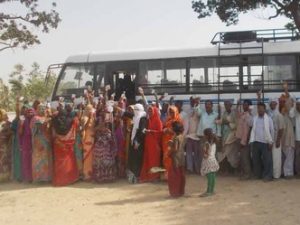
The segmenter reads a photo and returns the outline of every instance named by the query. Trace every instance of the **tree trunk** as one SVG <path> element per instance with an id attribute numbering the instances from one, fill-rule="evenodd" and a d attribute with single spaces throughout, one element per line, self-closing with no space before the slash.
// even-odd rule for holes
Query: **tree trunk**
<path id="1" fill-rule="evenodd" d="M 293 1 L 290 5 L 290 7 L 289 8 L 295 24 L 299 32 L 300 32 L 300 10 L 298 1 Z"/>
<path id="2" fill-rule="evenodd" d="M 296 26 L 299 32 L 300 32 L 300 12 L 299 8 L 296 12 L 292 12 L 292 15 Z"/>

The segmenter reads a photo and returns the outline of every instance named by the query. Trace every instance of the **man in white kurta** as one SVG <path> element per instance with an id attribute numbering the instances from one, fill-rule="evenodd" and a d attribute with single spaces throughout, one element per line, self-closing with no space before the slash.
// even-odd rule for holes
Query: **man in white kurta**
<path id="1" fill-rule="evenodd" d="M 237 117 L 236 113 L 232 108 L 232 102 L 228 100 L 224 102 L 225 107 L 225 111 L 222 116 L 221 121 L 222 129 L 222 152 L 219 152 L 217 156 L 218 156 L 218 161 L 221 162 L 226 158 L 229 163 L 231 167 L 235 169 L 238 168 L 239 162 L 239 142 L 236 136 L 237 121 Z"/>
<path id="2" fill-rule="evenodd" d="M 290 111 L 293 106 L 294 102 L 294 97 L 289 93 L 288 88 L 287 82 L 284 82 L 283 89 L 284 87 L 284 93 L 280 96 L 279 101 L 279 107 L 280 111 L 283 116 L 284 120 L 284 130 L 282 140 L 283 163 L 283 171 L 285 178 L 291 178 L 294 174 L 294 164 L 295 142 L 295 136 L 293 124 L 289 114 Z"/>
<path id="3" fill-rule="evenodd" d="M 284 129 L 284 119 L 277 109 L 278 101 L 277 99 L 271 99 L 270 102 L 270 109 L 268 110 L 268 114 L 271 118 L 273 122 L 274 130 L 274 135 L 273 139 L 274 141 L 272 152 L 273 164 L 273 178 L 277 179 L 280 178 L 282 170 L 282 137 Z"/>
<path id="4" fill-rule="evenodd" d="M 298 177 L 299 175 L 300 177 L 300 99 L 298 99 L 295 106 L 294 107 L 290 109 L 289 115 L 293 120 L 295 127 L 295 141 L 296 139 L 295 148 L 295 171 Z"/>

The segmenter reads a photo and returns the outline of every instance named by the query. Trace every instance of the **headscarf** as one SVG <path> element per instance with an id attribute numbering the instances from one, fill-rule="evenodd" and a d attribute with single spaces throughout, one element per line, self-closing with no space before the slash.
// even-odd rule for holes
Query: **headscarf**
<path id="1" fill-rule="evenodd" d="M 279 112 L 284 113 L 285 113 L 289 111 L 293 101 L 292 97 L 289 95 L 287 95 L 284 93 L 280 96 L 279 101 Z"/>
<path id="2" fill-rule="evenodd" d="M 37 108 L 36 111 L 37 111 L 37 115 L 40 116 L 45 116 L 46 108 L 46 106 L 42 104 L 40 104 L 35 108 Z"/>
<path id="3" fill-rule="evenodd" d="M 34 116 L 35 114 L 35 110 L 34 109 L 30 107 L 31 108 L 26 108 L 25 113 L 26 117 L 29 117 L 30 118 Z"/>
<path id="4" fill-rule="evenodd" d="M 278 98 L 270 98 L 269 103 L 270 105 L 272 102 L 277 103 L 278 103 Z"/>
<path id="5" fill-rule="evenodd" d="M 65 135 L 69 132 L 71 128 L 73 123 L 73 119 L 71 115 L 64 110 L 60 110 L 57 116 L 54 117 L 53 122 L 53 126 L 57 134 L 61 135 Z"/>
<path id="6" fill-rule="evenodd" d="M 166 118 L 165 126 L 169 128 L 173 127 L 172 126 L 172 123 L 176 121 L 183 123 L 182 122 L 182 121 L 180 117 L 180 115 L 178 111 L 178 108 L 176 106 L 172 105 L 173 106 L 169 106 L 168 111 L 167 120 Z M 174 110 L 174 116 L 173 119 L 169 113 L 170 108 L 173 112 Z"/>
<path id="7" fill-rule="evenodd" d="M 162 123 L 160 119 L 160 116 L 158 108 L 154 106 L 150 106 L 149 108 L 152 108 L 153 113 L 151 117 L 149 116 L 147 129 L 151 130 L 162 131 Z"/>
<path id="8" fill-rule="evenodd" d="M 134 139 L 136 134 L 139 127 L 139 123 L 141 118 L 146 116 L 146 111 L 145 113 L 144 108 L 142 104 L 136 104 L 134 105 L 134 109 L 133 126 L 131 138 L 132 143 Z"/>

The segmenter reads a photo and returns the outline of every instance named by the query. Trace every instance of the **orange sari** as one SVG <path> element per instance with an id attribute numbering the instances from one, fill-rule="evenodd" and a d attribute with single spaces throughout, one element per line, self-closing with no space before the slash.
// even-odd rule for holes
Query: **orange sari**
<path id="1" fill-rule="evenodd" d="M 143 162 L 143 164 L 140 176 L 140 182 L 147 182 L 154 181 L 158 179 L 159 179 L 159 174 L 151 174 L 149 170 L 153 167 L 159 167 L 161 163 L 161 142 L 162 126 L 163 128 L 162 123 L 160 119 L 158 108 L 154 107 L 152 107 L 153 111 L 153 115 L 148 119 L 148 122 L 147 129 L 152 131 L 145 134 Z"/>
<path id="2" fill-rule="evenodd" d="M 87 124 L 88 120 L 88 118 L 89 117 L 85 116 L 82 122 L 83 126 L 86 126 L 84 130 L 82 139 L 83 149 L 83 179 L 86 180 L 91 180 L 92 174 L 92 166 L 93 156 L 92 151 L 94 143 L 95 135 L 95 122 L 94 118 L 91 119 L 89 123 L 90 124 Z"/>
<path id="3" fill-rule="evenodd" d="M 162 141 L 163 159 L 163 164 L 164 168 L 168 171 L 171 167 L 172 165 L 172 161 L 171 156 L 170 158 L 168 154 L 169 148 L 169 141 L 173 139 L 174 135 L 174 133 L 172 132 L 163 132 Z M 180 115 L 176 106 L 170 106 L 168 110 L 170 110 L 170 109 L 174 111 L 174 115 L 172 118 L 168 112 L 168 115 L 166 121 L 163 127 L 165 129 L 172 129 L 172 123 L 176 121 L 183 123 L 182 122 L 181 118 L 180 120 Z M 167 175 L 166 173 L 166 177 L 167 179 Z"/>
<path id="4" fill-rule="evenodd" d="M 79 177 L 79 172 L 77 168 L 77 164 L 74 149 L 75 140 L 76 134 L 76 130 L 79 125 L 79 121 L 75 118 L 69 131 L 66 135 L 60 135 L 55 132 L 54 137 L 53 149 L 54 151 L 54 170 L 53 185 L 58 186 L 62 186 L 67 185 L 73 183 L 77 181 Z"/>

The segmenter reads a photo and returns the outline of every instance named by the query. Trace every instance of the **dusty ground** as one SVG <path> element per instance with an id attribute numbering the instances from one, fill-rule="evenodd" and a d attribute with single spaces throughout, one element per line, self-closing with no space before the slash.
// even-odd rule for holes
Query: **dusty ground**
<path id="1" fill-rule="evenodd" d="M 282 180 L 266 183 L 259 181 L 241 181 L 233 177 L 217 177 L 217 194 L 210 198 L 198 198 L 199 194 L 205 189 L 205 179 L 197 176 L 188 176 L 186 188 L 187 196 L 179 199 L 168 199 L 168 190 L 166 184 L 149 184 L 129 185 L 125 180 L 110 184 L 100 184 L 78 183 L 68 187 L 56 188 L 46 185 L 33 185 L 13 183 L 0 184 L 0 225 L 7 225 L 86 225 L 106 225 L 129 224 L 140 225 L 169 224 L 240 225 L 250 224 L 259 225 L 295 225 L 300 224 L 300 180 Z"/>

